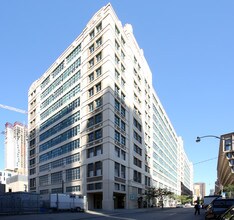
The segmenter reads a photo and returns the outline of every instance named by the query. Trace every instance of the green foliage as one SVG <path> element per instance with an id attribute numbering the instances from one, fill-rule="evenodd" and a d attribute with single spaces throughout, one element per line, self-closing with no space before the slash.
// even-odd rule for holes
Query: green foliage
<path id="1" fill-rule="evenodd" d="M 172 198 L 174 197 L 174 193 L 173 193 L 165 188 L 157 188 L 157 189 L 154 187 L 150 187 L 145 194 L 147 197 L 147 198 L 151 199 L 152 198 L 160 198 L 158 199 L 162 200 L 165 198 L 163 197 L 170 196 L 168 197 Z"/>
<path id="2" fill-rule="evenodd" d="M 178 195 L 176 199 L 177 199 L 177 202 L 178 200 L 181 204 L 190 203 L 191 203 L 193 199 L 191 196 L 183 195 Z"/>

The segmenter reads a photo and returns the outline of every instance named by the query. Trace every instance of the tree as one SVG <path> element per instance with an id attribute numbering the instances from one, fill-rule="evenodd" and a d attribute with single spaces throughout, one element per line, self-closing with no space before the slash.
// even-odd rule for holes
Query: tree
<path id="1" fill-rule="evenodd" d="M 228 186 L 224 186 L 223 191 L 226 192 L 229 198 L 233 197 L 234 191 L 234 185 L 229 184 Z"/>
<path id="2" fill-rule="evenodd" d="M 145 194 L 146 195 L 148 200 L 152 199 L 153 198 L 159 198 L 159 199 L 161 203 L 162 209 L 163 207 L 163 202 L 164 200 L 167 196 L 172 198 L 173 196 L 174 198 L 174 193 L 173 193 L 166 188 L 158 188 L 156 189 L 155 187 L 152 187 L 148 188 L 148 189 Z"/>
<path id="3" fill-rule="evenodd" d="M 192 202 L 192 197 L 188 195 L 179 195 L 175 198 L 179 201 L 180 201 L 181 204 L 190 203 Z"/>

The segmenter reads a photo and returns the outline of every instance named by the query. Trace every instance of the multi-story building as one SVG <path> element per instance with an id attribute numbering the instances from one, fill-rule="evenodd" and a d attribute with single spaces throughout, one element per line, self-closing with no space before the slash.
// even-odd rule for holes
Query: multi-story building
<path id="1" fill-rule="evenodd" d="M 108 4 L 96 13 L 79 36 L 75 40 L 38 80 L 31 85 L 28 96 L 29 128 L 29 191 L 42 194 L 57 193 L 75 193 L 87 196 L 89 208 L 101 208 L 105 209 L 137 207 L 138 198 L 151 186 L 165 188 L 177 194 L 181 194 L 181 180 L 191 191 L 192 168 L 185 158 L 183 163 L 187 164 L 185 168 L 180 165 L 182 157 L 186 158 L 181 139 L 177 135 L 152 85 L 152 74 L 143 54 L 134 37 L 131 25 L 122 26 L 111 5 Z M 164 201 L 165 206 L 170 201 Z"/>
<path id="2" fill-rule="evenodd" d="M 196 198 L 197 200 L 197 198 L 201 199 L 204 198 L 205 194 L 206 196 L 206 184 L 202 182 L 197 182 L 199 183 L 194 183 L 194 195 Z"/>
<path id="3" fill-rule="evenodd" d="M 217 177 L 218 179 L 216 183 L 216 193 L 218 193 L 222 192 L 224 187 L 229 185 L 233 185 L 234 183 L 234 153 L 234 133 L 227 133 L 229 134 L 224 134 L 220 136 L 219 152 L 217 166 Z"/>
<path id="4" fill-rule="evenodd" d="M 13 176 L 17 174 L 14 172 L 8 171 L 0 170 L 0 184 L 6 184 L 6 183 L 7 178 L 11 178 L 9 177 Z"/>
<path id="5" fill-rule="evenodd" d="M 20 122 L 16 122 L 12 124 L 8 122 L 5 126 L 5 170 L 12 171 L 16 172 L 20 174 L 26 175 L 28 170 L 27 164 L 28 160 L 27 155 L 27 127 L 21 123 Z"/>

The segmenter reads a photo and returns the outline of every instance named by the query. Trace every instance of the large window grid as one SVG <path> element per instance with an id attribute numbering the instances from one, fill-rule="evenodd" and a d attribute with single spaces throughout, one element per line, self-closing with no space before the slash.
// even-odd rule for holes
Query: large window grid
<path id="1" fill-rule="evenodd" d="M 68 127 L 80 120 L 80 111 L 79 111 L 74 114 L 70 116 L 56 125 L 40 135 L 39 137 L 39 141 L 42 141 L 49 137 L 50 137 L 55 134 Z"/>
<path id="2" fill-rule="evenodd" d="M 58 86 L 64 82 L 67 78 L 68 77 L 81 65 L 81 58 L 78 58 L 73 64 L 56 79 L 55 78 L 54 82 L 49 85 L 48 88 L 47 88 L 43 91 L 41 95 L 41 99 L 45 98 L 48 94 L 49 94 Z M 81 71 L 79 71 L 81 70 L 77 71 L 77 76 L 79 80 L 81 76 Z"/>
<path id="3" fill-rule="evenodd" d="M 62 183 L 62 171 L 54 173 L 51 174 L 51 184 L 57 184 Z"/>
<path id="4" fill-rule="evenodd" d="M 76 73 L 76 74 L 72 76 L 69 80 L 62 84 L 62 86 L 61 86 L 49 96 L 46 100 L 42 102 L 41 107 L 40 105 L 41 110 L 48 106 L 49 105 L 56 99 L 60 96 L 67 90 L 71 88 L 72 86 L 76 84 L 78 79 L 80 78 L 79 73 Z M 79 88 L 80 86 L 80 84 L 75 85 Z"/>
<path id="5" fill-rule="evenodd" d="M 81 44 L 79 44 L 66 58 L 67 63 L 68 63 L 81 52 Z"/>
<path id="6" fill-rule="evenodd" d="M 76 153 L 78 154 L 71 155 L 65 158 L 60 159 L 52 162 L 50 163 L 49 163 L 39 166 L 39 172 L 45 171 L 49 171 L 48 170 L 63 166 L 64 165 L 65 165 L 77 162 L 78 161 L 80 161 L 80 153 Z"/>
<path id="7" fill-rule="evenodd" d="M 73 73 L 81 64 L 81 57 L 78 58 L 78 59 L 65 70 L 63 74 L 64 74 L 64 78 L 68 76 L 66 75 L 70 75 L 70 73 Z M 55 78 L 56 77 L 58 73 L 54 74 L 53 73 L 53 78 Z"/>
<path id="8" fill-rule="evenodd" d="M 49 184 L 49 175 L 48 174 L 46 175 L 40 176 L 39 179 L 39 186 L 45 186 Z"/>
<path id="9" fill-rule="evenodd" d="M 66 187 L 66 192 L 69 193 L 76 192 L 80 192 L 81 190 L 81 186 L 79 185 L 75 185 L 77 186 L 72 186 Z"/>
<path id="10" fill-rule="evenodd" d="M 51 106 L 40 115 L 40 119 L 42 120 L 47 117 L 60 107 L 65 104 L 70 100 L 79 94 L 80 90 L 80 86 L 76 86 L 61 98 L 58 100 Z"/>
<path id="11" fill-rule="evenodd" d="M 77 168 L 74 168 L 66 170 L 66 180 L 67 182 L 80 179 L 80 167 L 75 167 Z"/>
<path id="12" fill-rule="evenodd" d="M 41 163 L 48 160 L 59 156 L 72 151 L 79 148 L 80 146 L 80 141 L 81 140 L 77 139 L 62 146 L 46 153 L 39 156 L 39 163 Z"/>
<path id="13" fill-rule="evenodd" d="M 75 109 L 80 106 L 80 98 L 77 99 L 73 101 L 65 107 L 55 114 L 48 119 L 40 125 L 40 132 L 47 128 L 48 127 L 52 124 L 59 120 L 63 117 L 71 112 Z"/>
<path id="14" fill-rule="evenodd" d="M 58 67 L 56 67 L 54 71 L 52 73 L 53 77 L 54 77 L 60 73 L 64 68 L 64 61 L 61 61 L 63 62 L 59 64 Z"/>
<path id="15" fill-rule="evenodd" d="M 56 145 L 65 141 L 77 135 L 78 133 L 79 135 L 80 129 L 80 125 L 79 125 L 77 126 L 76 126 L 69 130 L 59 135 L 48 141 L 43 144 L 39 145 L 39 152 L 45 151 L 46 150 L 50 148 L 55 146 Z"/>

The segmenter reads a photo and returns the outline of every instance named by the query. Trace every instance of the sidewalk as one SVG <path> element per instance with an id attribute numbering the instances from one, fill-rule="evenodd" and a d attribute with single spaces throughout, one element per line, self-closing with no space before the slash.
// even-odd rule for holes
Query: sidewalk
<path id="1" fill-rule="evenodd" d="M 163 208 L 156 207 L 152 207 L 154 208 L 142 208 L 126 209 L 121 209 L 107 210 L 97 209 L 91 210 L 87 210 L 86 213 L 91 214 L 101 215 L 114 214 L 132 213 L 144 212 L 155 210 L 159 210 L 164 211 L 165 209 L 165 211 L 169 209 L 174 209 L 170 207 L 166 207 L 162 209 Z"/>

